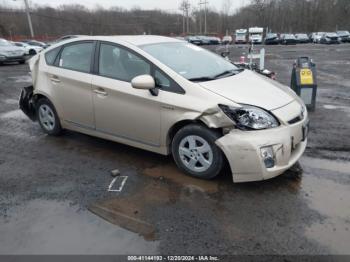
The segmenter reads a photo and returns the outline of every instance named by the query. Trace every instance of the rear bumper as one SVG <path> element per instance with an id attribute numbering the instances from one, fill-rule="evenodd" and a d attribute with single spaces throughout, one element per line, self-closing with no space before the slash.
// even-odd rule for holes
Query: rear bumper
<path id="1" fill-rule="evenodd" d="M 0 62 L 15 62 L 24 61 L 25 59 L 25 55 L 21 55 L 23 56 L 15 56 L 11 57 L 7 56 L 0 56 Z"/>
<path id="2" fill-rule="evenodd" d="M 283 126 L 273 129 L 258 131 L 242 131 L 234 128 L 230 133 L 217 140 L 216 143 L 223 151 L 230 165 L 234 182 L 246 182 L 266 180 L 277 176 L 283 173 L 295 164 L 304 152 L 307 144 L 307 140 L 303 134 L 303 128 L 308 122 L 307 116 L 303 121 L 293 125 Z M 271 168 L 266 168 L 261 153 L 261 148 L 272 147 L 275 161 L 275 166 Z"/>

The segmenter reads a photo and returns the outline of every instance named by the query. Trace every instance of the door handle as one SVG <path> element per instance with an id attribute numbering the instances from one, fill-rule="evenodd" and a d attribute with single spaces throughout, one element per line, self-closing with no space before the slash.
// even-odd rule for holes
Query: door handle
<path id="1" fill-rule="evenodd" d="M 62 81 L 57 77 L 59 76 L 53 75 L 52 76 L 50 79 L 50 80 L 55 83 L 59 83 Z"/>
<path id="2" fill-rule="evenodd" d="M 105 89 L 95 89 L 94 92 L 95 93 L 99 95 L 106 96 L 108 95 L 106 91 L 103 90 Z"/>

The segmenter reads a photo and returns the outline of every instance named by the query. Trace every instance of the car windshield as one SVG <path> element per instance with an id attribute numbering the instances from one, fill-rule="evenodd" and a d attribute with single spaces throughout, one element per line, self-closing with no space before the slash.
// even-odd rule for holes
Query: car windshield
<path id="1" fill-rule="evenodd" d="M 11 46 L 11 45 L 7 40 L 1 39 L 0 40 L 0 46 Z"/>
<path id="2" fill-rule="evenodd" d="M 349 35 L 349 32 L 347 31 L 340 31 L 339 30 L 338 35 L 344 36 Z"/>
<path id="3" fill-rule="evenodd" d="M 284 37 L 287 39 L 295 39 L 295 36 L 292 34 L 286 34 Z"/>
<path id="4" fill-rule="evenodd" d="M 160 43 L 158 44 L 154 44 L 139 46 L 145 51 L 170 68 L 182 76 L 192 81 L 208 81 L 216 79 L 219 77 L 223 77 L 231 75 L 238 72 L 238 68 L 224 58 L 204 49 L 188 43 Z"/>
<path id="5" fill-rule="evenodd" d="M 306 34 L 297 34 L 296 37 L 299 38 L 308 38 Z"/>
<path id="6" fill-rule="evenodd" d="M 329 37 L 337 37 L 339 36 L 335 33 L 327 33 L 326 36 Z"/>
<path id="7" fill-rule="evenodd" d="M 267 37 L 268 38 L 272 38 L 277 37 L 277 34 L 271 33 L 272 34 L 267 34 L 266 38 Z"/>

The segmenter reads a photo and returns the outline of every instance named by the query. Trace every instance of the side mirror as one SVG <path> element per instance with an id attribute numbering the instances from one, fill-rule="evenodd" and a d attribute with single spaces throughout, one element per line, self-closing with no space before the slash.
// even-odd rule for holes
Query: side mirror
<path id="1" fill-rule="evenodd" d="M 141 75 L 132 79 L 131 84 L 133 88 L 138 89 L 150 90 L 154 88 L 155 88 L 155 81 L 153 77 L 149 75 Z"/>

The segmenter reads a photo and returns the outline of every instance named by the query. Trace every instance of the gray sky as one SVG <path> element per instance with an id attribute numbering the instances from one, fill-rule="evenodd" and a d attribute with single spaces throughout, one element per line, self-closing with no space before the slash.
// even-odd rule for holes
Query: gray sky
<path id="1" fill-rule="evenodd" d="M 113 6 L 118 6 L 126 8 L 131 8 L 136 6 L 145 9 L 155 9 L 153 8 L 162 9 L 171 12 L 177 11 L 181 0 L 79 0 L 81 1 L 73 0 L 29 0 L 30 4 L 47 5 L 54 7 L 64 4 L 80 4 L 85 6 L 89 8 L 94 8 L 98 4 L 106 8 Z M 0 4 L 1 4 L 13 7 L 23 7 L 23 0 L 0 0 Z M 209 0 L 209 6 L 221 11 L 224 0 Z M 233 10 L 243 5 L 250 0 L 231 0 L 232 4 L 232 10 Z M 189 0 L 192 6 L 198 7 L 199 0 Z"/>

